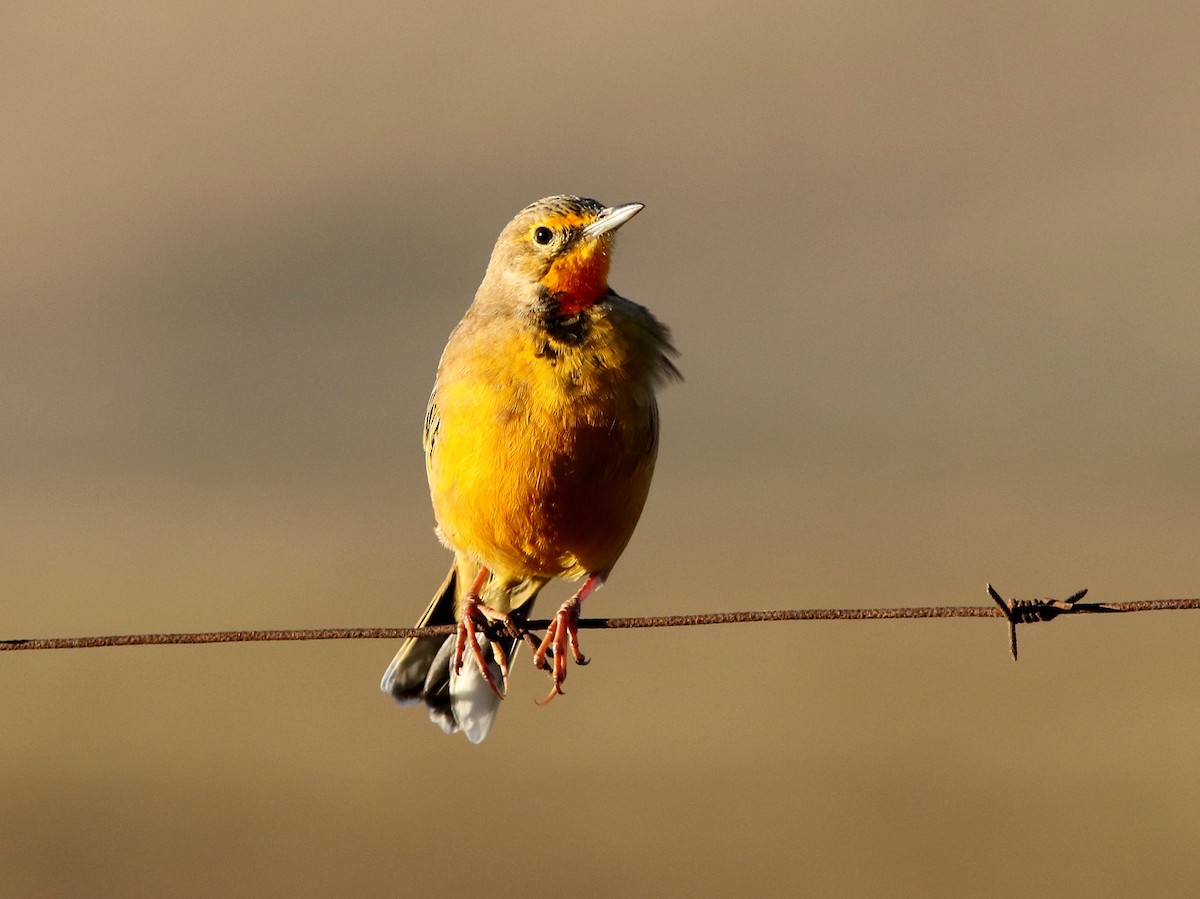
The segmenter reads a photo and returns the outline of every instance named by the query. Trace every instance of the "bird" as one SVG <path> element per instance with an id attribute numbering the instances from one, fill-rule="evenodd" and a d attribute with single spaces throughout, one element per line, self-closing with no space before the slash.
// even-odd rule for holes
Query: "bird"
<path id="1" fill-rule="evenodd" d="M 450 571 L 416 626 L 456 625 L 452 635 L 407 638 L 383 676 L 380 688 L 403 705 L 424 702 L 432 720 L 448 733 L 462 731 L 473 744 L 486 738 L 508 686 L 509 663 L 523 641 L 534 648 L 534 665 L 548 672 L 553 685 L 541 705 L 563 693 L 568 652 L 578 665 L 588 664 L 579 647 L 577 629 L 581 604 L 604 584 L 631 537 L 647 499 L 659 445 L 658 389 L 680 377 L 670 332 L 648 309 L 618 294 L 607 284 L 616 231 L 644 208 L 639 202 L 608 206 L 589 198 L 558 194 L 527 205 L 501 231 L 472 304 L 452 332 L 440 360 L 424 423 L 423 448 L 438 538 L 455 555 Z M 555 578 L 585 581 L 556 613 L 540 643 L 523 628 L 538 592 Z"/>

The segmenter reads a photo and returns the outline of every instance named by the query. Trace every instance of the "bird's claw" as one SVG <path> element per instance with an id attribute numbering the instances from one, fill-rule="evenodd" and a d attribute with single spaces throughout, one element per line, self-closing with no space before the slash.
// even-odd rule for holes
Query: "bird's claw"
<path id="1" fill-rule="evenodd" d="M 501 643 L 493 637 L 499 627 L 511 634 L 517 627 L 508 615 L 496 611 L 484 605 L 477 594 L 468 594 L 457 626 L 453 668 L 455 674 L 461 672 L 468 645 L 483 677 L 496 696 L 502 699 L 507 694 L 509 685 L 509 662 L 507 653 Z M 496 683 L 477 637 L 481 631 L 487 640 L 500 670 L 503 689 Z"/>
<path id="2" fill-rule="evenodd" d="M 550 671 L 553 684 L 550 693 L 537 704 L 546 705 L 556 696 L 564 693 L 562 685 L 567 675 L 567 653 L 568 647 L 576 665 L 585 666 L 590 660 L 581 653 L 578 636 L 578 622 L 581 599 L 572 596 L 559 610 L 550 624 L 545 637 L 535 651 L 534 661 L 537 668 Z M 549 654 L 552 661 L 546 661 Z"/>

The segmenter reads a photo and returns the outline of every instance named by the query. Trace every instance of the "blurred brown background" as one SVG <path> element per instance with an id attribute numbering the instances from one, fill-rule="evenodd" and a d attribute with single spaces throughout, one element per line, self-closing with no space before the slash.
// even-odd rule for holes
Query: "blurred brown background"
<path id="1" fill-rule="evenodd" d="M 664 395 L 660 471 L 640 530 L 591 614 L 621 615 L 768 607 L 985 603 L 988 579 L 1009 595 L 1065 595 L 1086 585 L 1096 601 L 1196 595 L 1200 521 L 1200 304 L 1200 16 L 1194 4 L 1016 4 L 987 12 L 949 2 L 762 5 L 616 3 L 597 5 L 260 4 L 6 3 L 0 11 L 0 636 L 37 636 L 200 629 L 411 624 L 449 565 L 433 534 L 418 440 L 425 401 L 444 339 L 470 300 L 498 230 L 527 201 L 561 191 L 648 205 L 622 235 L 611 283 L 673 326 L 687 380 Z M 571 674 L 566 699 L 535 709 L 546 682 L 524 659 L 496 729 L 480 748 L 441 735 L 415 710 L 396 710 L 375 686 L 396 644 L 375 642 L 90 650 L 0 655 L 0 868 L 5 896 L 529 895 L 1184 895 L 1196 892 L 1200 819 L 1200 618 L 1189 612 L 1079 619 L 1028 629 L 1014 665 L 999 621 L 786 624 L 584 635 L 593 666 Z"/>

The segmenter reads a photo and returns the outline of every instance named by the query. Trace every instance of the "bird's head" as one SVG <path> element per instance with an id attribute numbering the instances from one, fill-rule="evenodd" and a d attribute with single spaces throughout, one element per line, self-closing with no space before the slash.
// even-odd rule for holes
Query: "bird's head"
<path id="1" fill-rule="evenodd" d="M 557 311 L 563 315 L 572 315 L 588 308 L 605 296 L 614 232 L 643 208 L 642 204 L 634 203 L 608 207 L 592 199 L 569 196 L 554 196 L 537 201 L 521 211 L 501 233 L 491 257 L 487 277 L 517 282 L 516 287 L 522 291 L 531 287 L 557 304 Z"/>

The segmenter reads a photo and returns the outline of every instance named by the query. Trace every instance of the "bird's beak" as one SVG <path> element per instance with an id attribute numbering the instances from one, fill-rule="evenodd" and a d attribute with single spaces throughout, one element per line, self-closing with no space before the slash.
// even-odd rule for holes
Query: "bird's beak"
<path id="1" fill-rule="evenodd" d="M 582 236 L 589 238 L 594 238 L 616 229 L 626 222 L 644 208 L 643 204 L 637 203 L 631 203 L 612 207 L 608 207 L 601 210 L 596 219 L 582 230 Z"/>

